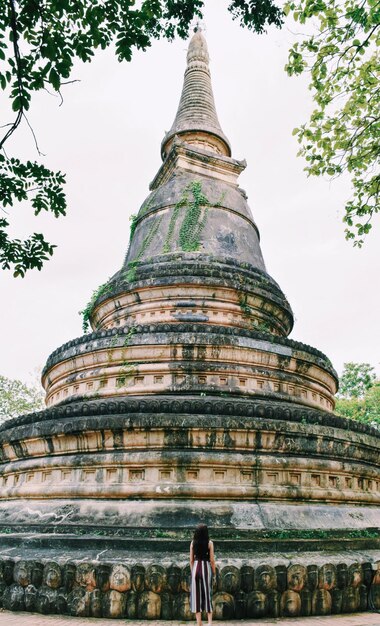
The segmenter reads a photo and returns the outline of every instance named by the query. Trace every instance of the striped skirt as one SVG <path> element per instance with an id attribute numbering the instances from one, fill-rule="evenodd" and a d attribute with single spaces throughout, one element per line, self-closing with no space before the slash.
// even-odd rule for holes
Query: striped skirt
<path id="1" fill-rule="evenodd" d="M 212 612 L 212 571 L 209 561 L 195 560 L 193 566 L 191 577 L 190 606 L 192 612 L 196 613 L 204 611 L 208 612 Z"/>

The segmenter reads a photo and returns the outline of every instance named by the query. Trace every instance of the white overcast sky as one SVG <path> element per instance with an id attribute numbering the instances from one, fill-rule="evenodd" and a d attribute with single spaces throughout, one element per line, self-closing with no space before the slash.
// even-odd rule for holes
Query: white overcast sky
<path id="1" fill-rule="evenodd" d="M 22 236 L 41 231 L 59 247 L 41 272 L 29 273 L 25 279 L 15 279 L 5 272 L 0 276 L 1 330 L 0 374 L 29 381 L 37 368 L 41 369 L 50 353 L 61 344 L 82 334 L 78 311 L 84 307 L 94 289 L 120 268 L 128 244 L 130 215 L 137 212 L 148 193 L 148 186 L 160 166 L 160 142 L 171 125 L 178 105 L 185 67 L 187 42 L 154 42 L 149 51 L 136 53 L 131 63 L 119 64 L 111 51 L 100 52 L 91 64 L 78 64 L 74 77 L 81 81 L 64 88 L 64 103 L 60 108 L 58 99 L 45 93 L 36 95 L 29 116 L 48 166 L 67 173 L 68 216 L 58 219 L 46 214 L 37 218 L 25 207 L 11 210 L 12 234 Z M 231 143 L 234 158 L 247 159 L 248 167 L 241 177 L 241 186 L 246 190 L 254 218 L 260 229 L 262 247 L 268 271 L 281 286 L 293 308 L 296 321 L 291 337 L 318 348 L 327 354 L 340 373 L 345 361 L 369 362 L 379 370 L 379 261 L 380 225 L 378 220 L 363 249 L 356 249 L 344 239 L 343 207 L 350 190 L 347 181 L 332 182 L 307 178 L 292 129 L 306 120 L 312 107 L 306 79 L 288 77 L 284 71 L 288 49 L 294 37 L 289 27 L 259 36 L 241 28 L 228 14 L 226 0 L 206 0 L 205 22 L 215 99 L 220 122 Z M 7 145 L 8 154 L 38 159 L 30 133 L 25 125 Z"/>

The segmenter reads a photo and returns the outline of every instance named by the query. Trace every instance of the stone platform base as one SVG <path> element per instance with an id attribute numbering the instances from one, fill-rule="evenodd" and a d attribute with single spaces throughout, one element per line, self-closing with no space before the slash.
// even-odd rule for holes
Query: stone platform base
<path id="1" fill-rule="evenodd" d="M 97 551 L 91 548 L 83 559 L 83 548 L 87 544 L 84 536 L 79 550 L 68 543 L 63 551 L 57 543 L 55 548 L 41 541 L 39 548 L 36 534 L 32 543 L 21 551 L 10 536 L 0 543 L 0 606 L 13 611 L 31 611 L 47 614 L 65 614 L 82 617 L 125 618 L 133 619 L 192 620 L 189 603 L 189 585 L 190 569 L 185 554 L 174 554 L 163 549 L 161 556 L 153 557 L 143 550 L 137 554 L 131 550 L 117 550 L 117 546 Z M 380 609 L 380 550 L 346 550 L 342 547 L 342 552 L 327 552 L 291 554 L 285 552 L 274 555 L 260 553 L 217 559 L 218 569 L 213 584 L 214 616 L 216 620 L 273 617 L 291 617 L 315 615 L 326 615 Z"/>

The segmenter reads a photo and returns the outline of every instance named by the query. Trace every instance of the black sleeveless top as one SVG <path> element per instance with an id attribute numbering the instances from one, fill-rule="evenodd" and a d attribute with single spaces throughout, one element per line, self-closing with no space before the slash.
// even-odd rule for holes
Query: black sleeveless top
<path id="1" fill-rule="evenodd" d="M 194 560 L 201 561 L 210 561 L 210 556 L 209 543 L 205 552 L 204 548 L 202 551 L 203 546 L 198 546 L 196 551 L 194 542 L 193 541 Z"/>

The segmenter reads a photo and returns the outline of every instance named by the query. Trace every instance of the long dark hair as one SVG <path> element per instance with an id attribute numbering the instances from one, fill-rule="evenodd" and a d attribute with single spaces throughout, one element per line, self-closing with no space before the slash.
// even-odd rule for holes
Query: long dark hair
<path id="1" fill-rule="evenodd" d="M 209 541 L 209 537 L 207 525 L 203 524 L 199 524 L 196 528 L 194 532 L 193 541 L 193 545 L 194 555 L 196 559 L 207 559 L 209 555 L 209 551 L 208 547 Z"/>

